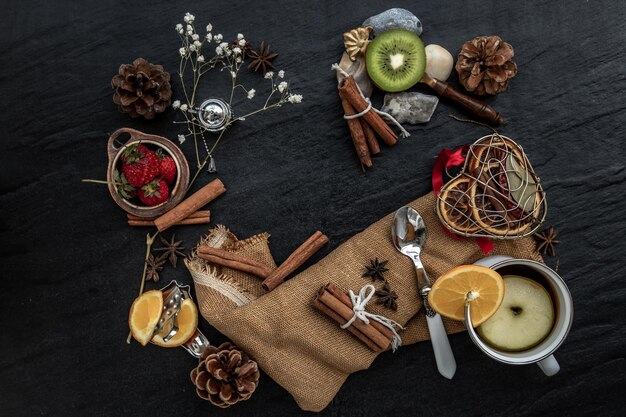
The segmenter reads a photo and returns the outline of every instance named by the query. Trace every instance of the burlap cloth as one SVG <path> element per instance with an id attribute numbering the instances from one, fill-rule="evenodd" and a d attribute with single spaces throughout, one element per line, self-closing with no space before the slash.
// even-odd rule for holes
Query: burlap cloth
<path id="1" fill-rule="evenodd" d="M 227 268 L 215 268 L 194 257 L 185 261 L 194 279 L 197 300 L 202 316 L 214 327 L 253 357 L 267 374 L 290 393 L 303 410 L 319 411 L 328 405 L 350 373 L 368 368 L 377 355 L 331 320 L 311 307 L 311 302 L 319 288 L 331 281 L 345 290 L 357 290 L 371 281 L 361 277 L 365 266 L 375 257 L 389 260 L 386 277 L 392 287 L 398 294 L 398 311 L 394 312 L 372 302 L 367 306 L 367 310 L 388 317 L 407 327 L 400 333 L 404 346 L 428 339 L 429 335 L 417 287 L 414 268 L 411 260 L 396 251 L 390 237 L 393 212 L 344 243 L 323 259 L 269 293 L 265 294 L 258 278 Z M 436 197 L 431 193 L 409 204 L 421 213 L 426 223 L 427 235 L 422 260 L 429 275 L 433 280 L 456 265 L 472 263 L 484 256 L 472 239 L 454 239 L 444 232 L 434 211 Z M 223 227 L 216 227 L 200 243 L 225 248 L 276 267 L 268 246 L 269 235 L 263 234 L 241 241 Z M 532 236 L 514 241 L 494 241 L 496 247 L 492 253 L 543 261 L 536 251 Z M 464 324 L 443 319 L 448 333 L 464 331 Z"/>

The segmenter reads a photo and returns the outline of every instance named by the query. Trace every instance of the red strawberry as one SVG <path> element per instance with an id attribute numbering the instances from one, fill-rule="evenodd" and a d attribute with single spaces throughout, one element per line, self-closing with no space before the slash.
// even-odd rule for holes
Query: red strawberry
<path id="1" fill-rule="evenodd" d="M 173 158 L 164 154 L 161 148 L 156 151 L 156 154 L 159 160 L 160 168 L 160 174 L 165 181 L 169 184 L 173 184 L 176 178 L 177 171 L 176 164 Z"/>
<path id="2" fill-rule="evenodd" d="M 154 206 L 162 203 L 166 201 L 169 197 L 169 189 L 167 183 L 162 179 L 156 179 L 140 187 L 138 193 L 138 197 L 145 205 L 150 206 Z"/>
<path id="3" fill-rule="evenodd" d="M 133 187 L 140 187 L 155 178 L 159 172 L 159 160 L 155 153 L 140 143 L 135 143 L 126 148 L 122 154 L 122 170 L 128 181 Z"/>

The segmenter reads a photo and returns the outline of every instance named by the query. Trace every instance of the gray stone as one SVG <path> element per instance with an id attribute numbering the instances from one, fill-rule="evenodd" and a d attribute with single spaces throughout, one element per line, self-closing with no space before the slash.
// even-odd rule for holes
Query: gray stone
<path id="1" fill-rule="evenodd" d="M 384 104 L 381 110 L 388 113 L 392 116 L 400 123 L 418 124 L 428 122 L 437 106 L 439 99 L 435 96 L 427 95 L 417 92 L 404 92 L 400 93 L 389 93 L 384 96 Z"/>
<path id="2" fill-rule="evenodd" d="M 419 19 L 413 14 L 406 9 L 398 8 L 392 8 L 374 16 L 370 17 L 363 22 L 362 27 L 370 26 L 373 27 L 375 34 L 379 34 L 385 31 L 393 29 L 405 29 L 415 33 L 419 36 L 422 32 L 422 25 Z"/>
<path id="3" fill-rule="evenodd" d="M 373 85 L 371 80 L 368 75 L 364 57 L 360 54 L 355 61 L 351 60 L 345 51 L 339 64 L 340 68 L 344 70 L 348 74 L 353 76 L 357 84 L 365 97 L 370 97 L 373 91 Z M 337 73 L 337 79 L 339 84 L 345 78 L 338 70 Z"/>

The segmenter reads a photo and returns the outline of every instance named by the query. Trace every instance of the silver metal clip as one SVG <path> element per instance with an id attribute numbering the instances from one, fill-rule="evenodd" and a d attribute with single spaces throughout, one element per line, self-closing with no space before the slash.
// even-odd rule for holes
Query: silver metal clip
<path id="1" fill-rule="evenodd" d="M 155 334 L 159 334 L 163 338 L 164 342 L 171 340 L 179 330 L 177 321 L 177 317 L 184 299 L 192 299 L 190 295 L 190 287 L 187 285 L 182 285 L 173 280 L 167 285 L 161 289 L 164 298 L 163 311 L 155 329 Z M 208 340 L 199 329 L 196 329 L 194 335 L 186 342 L 181 346 L 194 357 L 199 358 L 209 344 Z"/>

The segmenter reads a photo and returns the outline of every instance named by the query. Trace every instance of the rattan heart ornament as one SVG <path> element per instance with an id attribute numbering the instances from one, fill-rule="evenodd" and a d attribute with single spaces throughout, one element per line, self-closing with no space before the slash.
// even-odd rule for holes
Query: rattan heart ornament
<path id="1" fill-rule="evenodd" d="M 546 198 L 540 182 L 522 148 L 508 137 L 495 133 L 477 140 L 470 146 L 461 173 L 455 177 L 442 187 L 438 196 L 437 213 L 442 223 L 451 231 L 462 236 L 513 239 L 527 236 L 533 233 L 541 226 L 547 212 Z"/>

